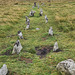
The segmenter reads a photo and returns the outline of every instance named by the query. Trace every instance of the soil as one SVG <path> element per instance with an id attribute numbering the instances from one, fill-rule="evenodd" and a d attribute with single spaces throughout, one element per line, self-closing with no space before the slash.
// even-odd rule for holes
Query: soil
<path id="1" fill-rule="evenodd" d="M 21 56 L 19 60 L 21 61 L 25 61 L 27 63 L 32 63 L 32 60 L 28 58 L 23 57 Z"/>
<path id="2" fill-rule="evenodd" d="M 45 57 L 47 54 L 53 50 L 53 46 L 42 46 L 40 47 L 35 47 L 36 53 L 36 55 L 39 55 L 41 59 L 42 58 Z M 59 49 L 56 51 L 54 52 L 58 52 L 63 51 Z"/>
<path id="3" fill-rule="evenodd" d="M 53 48 L 53 46 L 42 46 L 40 47 L 35 47 L 36 53 L 36 54 L 40 56 L 40 58 L 41 58 L 45 57 L 47 53 L 51 52 L 51 51 Z"/>

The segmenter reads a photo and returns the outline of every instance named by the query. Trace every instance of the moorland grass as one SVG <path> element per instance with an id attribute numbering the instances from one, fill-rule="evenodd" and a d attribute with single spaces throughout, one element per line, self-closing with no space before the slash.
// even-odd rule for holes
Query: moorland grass
<path id="1" fill-rule="evenodd" d="M 10 49 L 13 49 L 14 44 L 18 38 L 17 33 L 20 29 L 22 31 L 23 35 L 23 37 L 27 40 L 21 39 L 20 38 L 21 45 L 22 43 L 23 48 L 19 55 L 15 54 L 16 55 L 0 55 L 0 68 L 5 63 L 7 66 L 9 70 L 9 75 L 43 75 L 59 75 L 56 69 L 56 65 L 60 62 L 66 59 L 70 59 L 68 58 L 75 60 L 75 35 L 74 37 L 75 31 L 75 12 L 75 2 L 63 3 L 56 3 L 49 6 L 49 3 L 45 3 L 45 4 L 46 5 L 39 7 L 43 9 L 43 15 L 41 18 L 39 15 L 39 11 L 41 10 L 36 7 L 32 9 L 35 11 L 36 11 L 34 17 L 29 17 L 30 19 L 30 29 L 28 30 L 24 30 L 26 26 L 25 21 L 25 16 L 28 16 L 33 4 L 28 2 L 26 2 L 25 5 L 18 4 L 18 5 L 5 6 L 0 5 L 0 39 L 0 54 L 5 52 L 6 51 Z M 40 59 L 36 54 L 35 46 L 36 47 L 44 45 L 44 46 L 48 45 L 52 45 L 52 47 L 57 40 L 59 48 L 63 50 L 64 51 L 56 53 L 52 51 L 45 56 L 47 57 Z M 32 63 L 29 63 L 27 64 L 24 59 L 24 61 L 21 61 L 19 60 L 21 57 L 28 58 L 32 59 Z M 49 36 L 48 35 L 48 31 L 51 26 L 53 27 L 53 30 L 55 35 L 51 37 Z M 46 14 L 48 17 L 48 22 L 46 25 L 44 17 Z M 36 28 L 40 28 L 39 32 L 38 30 L 37 32 Z M 43 38 L 47 38 L 45 40 L 41 39 Z M 11 36 L 14 35 L 16 36 Z M 12 37 L 7 37 L 10 36 Z"/>

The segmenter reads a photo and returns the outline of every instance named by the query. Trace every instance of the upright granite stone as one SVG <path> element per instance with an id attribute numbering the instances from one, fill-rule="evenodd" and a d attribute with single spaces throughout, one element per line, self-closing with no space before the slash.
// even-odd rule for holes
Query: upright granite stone
<path id="1" fill-rule="evenodd" d="M 41 17 L 43 13 L 42 7 L 39 14 Z"/>
<path id="2" fill-rule="evenodd" d="M 53 51 L 57 51 L 58 49 L 58 43 L 56 41 L 53 48 Z"/>
<path id="3" fill-rule="evenodd" d="M 18 31 L 18 35 L 20 39 L 23 39 L 23 35 L 21 31 Z"/>
<path id="4" fill-rule="evenodd" d="M 22 48 L 21 44 L 19 40 L 18 39 L 14 45 L 13 49 L 12 54 L 16 54 L 15 53 L 19 54 Z"/>
<path id="5" fill-rule="evenodd" d="M 49 32 L 48 32 L 50 36 L 53 36 L 53 29 L 54 28 L 50 27 Z"/>
<path id="6" fill-rule="evenodd" d="M 6 75 L 8 72 L 7 65 L 5 63 L 2 68 L 0 70 L 0 75 Z"/>
<path id="7" fill-rule="evenodd" d="M 26 24 L 30 23 L 30 19 L 26 16 Z"/>
<path id="8" fill-rule="evenodd" d="M 32 16 L 33 18 L 35 11 L 31 10 L 29 16 Z"/>
<path id="9" fill-rule="evenodd" d="M 46 24 L 48 21 L 47 15 L 46 14 L 45 16 Z"/>
<path id="10" fill-rule="evenodd" d="M 72 59 L 68 59 L 59 63 L 58 64 L 56 67 L 58 71 L 59 72 L 63 75 L 75 75 L 75 64 L 73 60 Z"/>
<path id="11" fill-rule="evenodd" d="M 26 30 L 30 28 L 30 21 L 28 21 L 27 24 L 26 29 L 25 27 Z"/>

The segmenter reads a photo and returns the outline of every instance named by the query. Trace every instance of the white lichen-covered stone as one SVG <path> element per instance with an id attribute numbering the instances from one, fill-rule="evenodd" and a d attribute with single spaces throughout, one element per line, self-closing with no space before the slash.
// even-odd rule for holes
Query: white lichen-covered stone
<path id="1" fill-rule="evenodd" d="M 21 31 L 18 31 L 18 35 L 20 39 L 23 39 L 23 35 Z"/>
<path id="2" fill-rule="evenodd" d="M 21 44 L 19 40 L 17 40 L 13 48 L 12 54 L 16 53 L 19 54 L 22 49 L 22 48 Z"/>
<path id="3" fill-rule="evenodd" d="M 49 35 L 53 36 L 53 28 L 51 26 L 49 30 Z"/>
<path id="4" fill-rule="evenodd" d="M 61 72 L 61 74 L 68 75 L 75 75 L 75 64 L 73 60 L 71 59 L 66 59 L 68 60 L 63 61 L 59 63 L 58 63 L 57 67 L 56 67 L 59 72 Z"/>
<path id="5" fill-rule="evenodd" d="M 57 51 L 58 49 L 58 43 L 56 41 L 53 48 L 53 51 Z"/>
<path id="6" fill-rule="evenodd" d="M 6 75 L 8 72 L 7 65 L 5 63 L 2 68 L 0 70 L 0 75 Z"/>
<path id="7" fill-rule="evenodd" d="M 45 16 L 46 24 L 48 21 L 47 15 L 46 14 Z"/>

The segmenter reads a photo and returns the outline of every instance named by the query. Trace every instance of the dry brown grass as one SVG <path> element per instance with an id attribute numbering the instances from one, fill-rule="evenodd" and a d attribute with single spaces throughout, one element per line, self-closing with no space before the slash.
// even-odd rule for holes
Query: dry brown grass
<path id="1" fill-rule="evenodd" d="M 11 22 L 15 23 L 13 22 L 18 22 L 18 18 L 19 20 L 22 15 L 22 13 L 26 12 L 28 10 L 26 8 L 15 6 L 11 7 L 13 6 L 7 7 L 9 6 L 5 7 L 6 6 L 2 7 L 1 5 L 0 9 L 1 7 L 0 16 L 0 25 L 10 24 Z"/>

